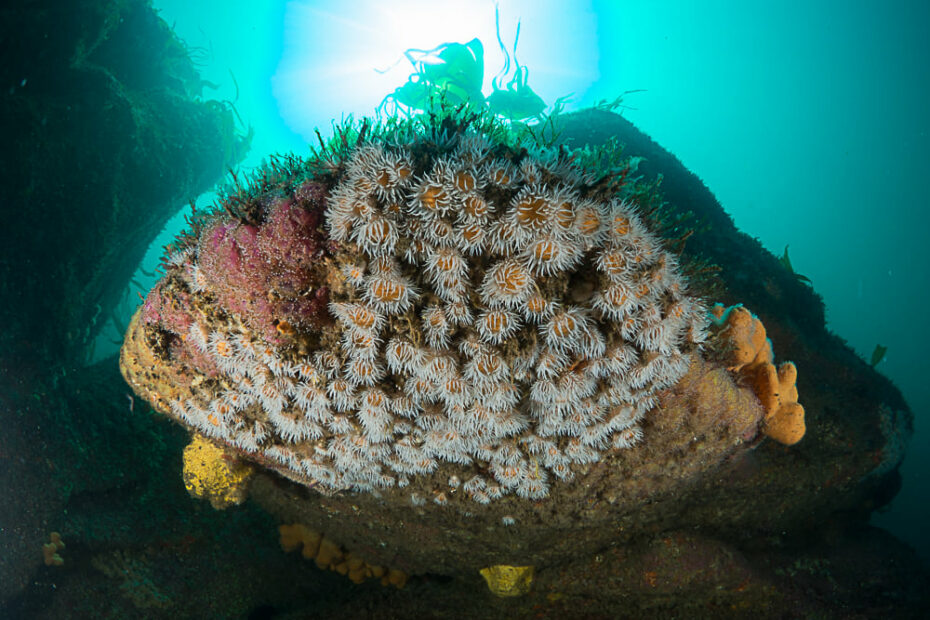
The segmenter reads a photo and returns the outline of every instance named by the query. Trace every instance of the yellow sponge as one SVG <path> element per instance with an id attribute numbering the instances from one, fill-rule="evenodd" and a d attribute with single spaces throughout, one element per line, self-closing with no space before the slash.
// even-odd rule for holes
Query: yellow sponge
<path id="1" fill-rule="evenodd" d="M 213 508 L 220 510 L 232 505 L 241 504 L 247 498 L 248 482 L 253 472 L 250 466 L 238 460 L 199 434 L 194 434 L 190 443 L 183 451 L 183 479 L 188 493 L 194 497 L 209 500 Z"/>

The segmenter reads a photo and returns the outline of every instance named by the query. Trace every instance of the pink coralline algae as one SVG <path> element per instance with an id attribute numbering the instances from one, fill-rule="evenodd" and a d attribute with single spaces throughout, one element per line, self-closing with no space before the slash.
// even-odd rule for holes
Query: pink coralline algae
<path id="1" fill-rule="evenodd" d="M 291 198 L 276 200 L 268 210 L 266 220 L 260 225 L 243 224 L 237 221 L 219 220 L 204 232 L 197 254 L 196 265 L 191 267 L 195 291 L 209 290 L 215 296 L 220 306 L 240 317 L 245 326 L 270 343 L 281 344 L 285 324 L 297 329 L 325 320 L 328 295 L 326 287 L 312 287 L 314 280 L 314 261 L 322 256 L 323 237 L 318 229 L 320 214 Z"/>
<path id="2" fill-rule="evenodd" d="M 322 492 L 408 489 L 410 502 L 446 504 L 453 495 L 485 504 L 508 494 L 533 501 L 547 497 L 555 484 L 571 484 L 580 469 L 649 439 L 641 424 L 667 389 L 675 386 L 698 361 L 708 325 L 707 307 L 691 292 L 680 265 L 631 196 L 599 193 L 595 177 L 565 152 L 538 147 L 506 148 L 480 133 L 464 132 L 430 142 L 366 141 L 325 162 L 317 179 L 302 168 L 256 197 L 261 216 L 245 222 L 218 212 L 202 228 L 198 242 L 179 252 L 143 310 L 146 340 L 154 353 L 185 372 L 184 387 L 145 388 L 165 401 L 161 408 L 188 428 Z"/>
<path id="3" fill-rule="evenodd" d="M 186 334 L 194 322 L 193 309 L 191 302 L 191 293 L 184 291 L 179 291 L 172 294 L 165 290 L 166 281 L 162 280 L 147 296 L 143 305 L 142 319 L 145 324 L 158 325 L 178 336 Z"/>

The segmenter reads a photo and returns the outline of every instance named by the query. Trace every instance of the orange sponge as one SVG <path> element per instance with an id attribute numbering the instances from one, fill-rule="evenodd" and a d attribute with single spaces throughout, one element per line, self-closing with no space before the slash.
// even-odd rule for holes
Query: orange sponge
<path id="1" fill-rule="evenodd" d="M 785 445 L 792 445 L 800 441 L 806 431 L 803 407 L 798 403 L 797 378 L 797 367 L 791 362 L 784 362 L 776 368 L 771 343 L 760 320 L 747 309 L 741 306 L 733 306 L 726 308 L 721 304 L 717 304 L 710 310 L 720 330 L 720 337 L 728 344 L 727 359 L 728 369 L 745 377 L 763 406 L 765 413 L 763 424 L 763 434 Z"/>
<path id="2" fill-rule="evenodd" d="M 727 360 L 729 370 L 738 371 L 747 366 L 764 362 L 772 362 L 774 358 L 771 345 L 766 335 L 766 331 L 761 321 L 747 309 L 740 305 L 726 307 L 718 303 L 712 307 L 711 312 L 715 319 L 715 323 L 722 326 L 720 334 L 729 344 L 733 349 L 729 351 Z"/>
<path id="3" fill-rule="evenodd" d="M 64 561 L 59 552 L 66 546 L 58 532 L 51 532 L 50 537 L 50 542 L 43 545 L 43 554 L 45 566 L 59 566 L 63 565 Z"/>
<path id="4" fill-rule="evenodd" d="M 773 414 L 765 419 L 763 432 L 769 437 L 785 445 L 792 445 L 798 442 L 804 435 L 806 431 L 804 409 L 798 402 L 784 404 Z"/>
<path id="5" fill-rule="evenodd" d="M 279 526 L 280 543 L 284 552 L 291 552 L 302 546 L 302 556 L 306 559 L 313 559 L 319 568 L 332 570 L 346 576 L 355 583 L 360 583 L 370 577 L 380 579 L 382 585 L 391 585 L 403 589 L 408 577 L 404 572 L 397 569 L 387 569 L 381 566 L 369 564 L 361 558 L 351 552 L 344 552 L 338 543 L 300 523 Z"/>

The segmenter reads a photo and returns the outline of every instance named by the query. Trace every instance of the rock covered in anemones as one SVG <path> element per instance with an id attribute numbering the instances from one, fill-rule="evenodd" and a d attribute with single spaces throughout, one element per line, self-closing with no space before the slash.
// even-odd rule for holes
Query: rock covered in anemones
<path id="1" fill-rule="evenodd" d="M 142 313 L 152 349 L 188 363 L 198 384 L 167 403 L 173 416 L 188 427 L 323 492 L 411 487 L 411 501 L 444 504 L 454 492 L 484 504 L 509 493 L 527 499 L 544 499 L 555 484 L 570 484 L 578 468 L 647 440 L 639 423 L 656 404 L 658 392 L 676 384 L 689 369 L 691 358 L 706 335 L 707 308 L 689 292 L 677 260 L 627 197 L 600 195 L 594 178 L 560 150 L 504 148 L 479 133 L 460 133 L 436 142 L 372 140 L 347 151 L 324 180 L 293 172 L 255 198 L 262 217 L 246 223 L 222 214 L 203 226 L 198 243 L 179 253 Z M 442 478 L 427 495 L 417 480 Z"/>

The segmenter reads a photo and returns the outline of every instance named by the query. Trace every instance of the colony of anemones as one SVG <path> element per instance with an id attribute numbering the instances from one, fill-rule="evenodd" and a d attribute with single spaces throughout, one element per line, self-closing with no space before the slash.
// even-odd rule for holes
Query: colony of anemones
<path id="1" fill-rule="evenodd" d="M 588 196 L 592 179 L 564 153 L 542 149 L 521 152 L 495 147 L 484 135 L 465 133 L 427 149 L 422 145 L 372 141 L 352 149 L 328 195 L 322 227 L 329 245 L 324 262 L 339 284 L 328 289 L 328 309 L 334 322 L 320 327 L 314 350 L 296 351 L 268 341 L 235 315 L 196 313 L 183 339 L 210 362 L 217 388 L 210 399 L 183 399 L 171 405 L 175 416 L 201 433 L 227 443 L 324 490 L 398 488 L 451 464 L 433 488 L 433 501 L 442 505 L 456 490 L 483 504 L 508 493 L 530 499 L 545 498 L 556 480 L 571 481 L 574 466 L 598 461 L 607 451 L 631 448 L 644 437 L 639 422 L 655 405 L 657 392 L 676 383 L 688 370 L 692 353 L 705 336 L 706 308 L 688 292 L 676 258 L 648 228 L 632 201 Z M 177 259 L 193 295 L 211 294 L 202 248 Z M 296 208 L 285 200 L 270 211 Z M 226 221 L 223 235 L 237 235 Z"/>

